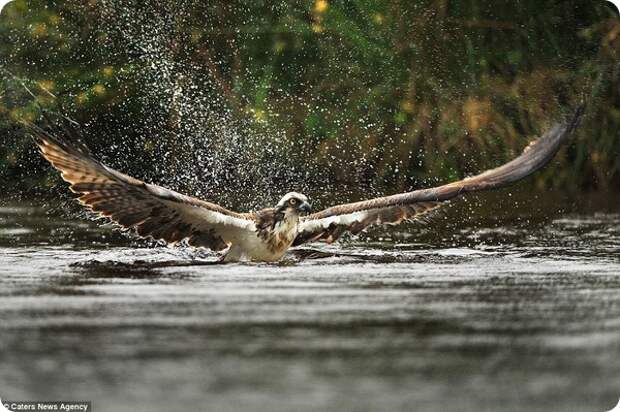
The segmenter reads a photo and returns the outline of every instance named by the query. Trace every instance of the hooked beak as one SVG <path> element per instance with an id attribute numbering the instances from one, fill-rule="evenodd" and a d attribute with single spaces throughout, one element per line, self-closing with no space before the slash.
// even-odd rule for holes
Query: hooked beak
<path id="1" fill-rule="evenodd" d="M 309 213 L 313 210 L 312 209 L 311 205 L 307 202 L 303 202 L 298 208 L 299 211 L 305 213 Z"/>

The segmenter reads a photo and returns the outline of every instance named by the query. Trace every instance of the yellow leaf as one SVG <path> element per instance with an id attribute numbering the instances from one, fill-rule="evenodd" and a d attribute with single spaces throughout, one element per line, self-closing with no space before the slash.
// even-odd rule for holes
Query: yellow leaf
<path id="1" fill-rule="evenodd" d="M 315 1 L 314 10 L 315 12 L 321 14 L 326 12 L 329 8 L 329 4 L 327 0 L 317 0 Z"/>
<path id="2" fill-rule="evenodd" d="M 106 89 L 104 85 L 98 84 L 97 84 L 93 86 L 92 89 L 95 94 L 99 96 L 103 95 L 106 93 Z"/>

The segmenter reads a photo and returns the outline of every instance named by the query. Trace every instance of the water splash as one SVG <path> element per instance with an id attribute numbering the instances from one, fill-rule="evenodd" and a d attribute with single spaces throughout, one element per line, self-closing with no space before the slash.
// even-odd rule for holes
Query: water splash
<path id="1" fill-rule="evenodd" d="M 320 168 L 313 166 L 305 147 L 253 116 L 248 102 L 240 101 L 231 91 L 231 84 L 210 47 L 191 29 L 195 23 L 193 15 L 200 6 L 198 2 L 176 2 L 166 7 L 150 2 L 140 5 L 130 2 L 103 2 L 101 28 L 113 48 L 118 49 L 118 41 L 125 42 L 129 62 L 127 69 L 138 90 L 137 101 L 144 110 L 137 116 L 136 127 L 143 137 L 140 145 L 149 150 L 157 163 L 152 179 L 175 189 L 221 202 L 226 205 L 252 209 L 271 204 L 283 193 L 293 188 L 304 191 L 321 181 L 316 187 L 326 188 L 325 179 Z M 259 81 L 248 76 L 245 81 Z M 317 171 L 310 176 L 309 170 Z"/>

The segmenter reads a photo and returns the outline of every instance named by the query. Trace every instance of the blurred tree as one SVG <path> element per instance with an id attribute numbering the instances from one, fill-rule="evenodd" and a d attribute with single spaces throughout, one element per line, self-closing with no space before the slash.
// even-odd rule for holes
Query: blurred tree
<path id="1" fill-rule="evenodd" d="M 498 164 L 515 155 L 527 142 L 583 98 L 590 102 L 589 115 L 575 143 L 561 155 L 562 162 L 537 177 L 537 188 L 609 190 L 620 187 L 620 110 L 619 63 L 620 23 L 611 5 L 583 0 L 569 1 L 398 0 L 226 1 L 170 0 L 64 1 L 16 0 L 3 9 L 0 26 L 0 180 L 23 191 L 59 181 L 50 177 L 19 125 L 20 120 L 36 121 L 39 114 L 34 99 L 23 89 L 21 82 L 36 94 L 39 106 L 59 108 L 84 125 L 84 140 L 109 163 L 132 174 L 196 194 L 221 196 L 223 186 L 240 188 L 223 201 L 230 205 L 258 206 L 250 202 L 270 202 L 278 192 L 295 186 L 319 197 L 329 189 L 349 198 L 361 185 L 381 193 L 399 191 L 429 183 L 428 176 L 443 181 Z M 258 190 L 265 199 L 253 199 Z"/>

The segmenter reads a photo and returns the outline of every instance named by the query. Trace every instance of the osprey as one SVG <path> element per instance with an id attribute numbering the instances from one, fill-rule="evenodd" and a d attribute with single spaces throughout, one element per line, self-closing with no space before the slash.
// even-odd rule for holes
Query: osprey
<path id="1" fill-rule="evenodd" d="M 80 142 L 72 128 L 63 126 L 57 133 L 29 124 L 29 129 L 42 154 L 61 174 L 63 179 L 69 183 L 72 191 L 79 194 L 79 202 L 101 216 L 107 217 L 125 229 L 135 229 L 138 235 L 173 244 L 184 242 L 195 247 L 205 247 L 217 251 L 225 251 L 223 261 L 278 261 L 290 247 L 316 241 L 335 242 L 345 231 L 356 235 L 371 225 L 392 225 L 414 220 L 458 196 L 466 193 L 506 187 L 540 169 L 552 159 L 561 145 L 575 130 L 583 113 L 583 107 L 579 107 L 571 118 L 554 126 L 543 136 L 529 145 L 519 157 L 499 167 L 471 177 L 441 186 L 362 201 L 334 206 L 312 214 L 306 195 L 294 192 L 288 193 L 273 207 L 250 213 L 237 213 L 221 206 L 130 177 L 102 164 L 91 155 L 87 147 Z"/>

